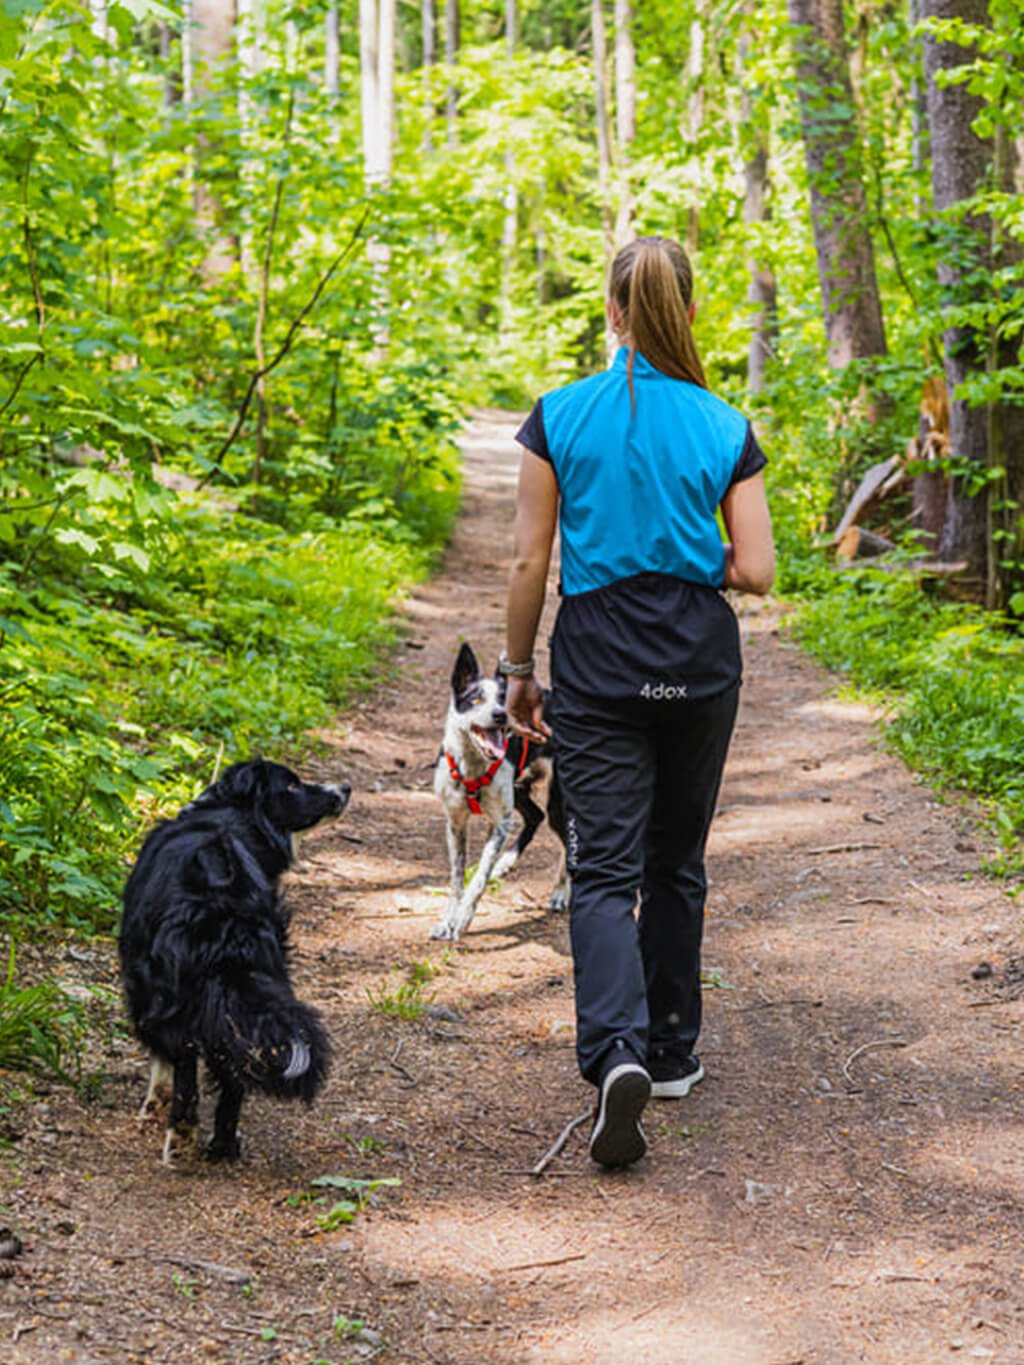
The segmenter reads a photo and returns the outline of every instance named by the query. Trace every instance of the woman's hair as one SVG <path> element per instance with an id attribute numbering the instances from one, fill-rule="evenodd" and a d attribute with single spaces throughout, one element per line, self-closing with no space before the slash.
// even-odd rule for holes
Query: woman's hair
<path id="1" fill-rule="evenodd" d="M 706 389 L 708 385 L 694 339 L 689 317 L 693 285 L 691 263 L 681 246 L 673 239 L 651 236 L 636 238 L 617 253 L 610 270 L 609 293 L 621 312 L 620 332 L 628 337 L 630 348 L 630 390 L 632 395 L 632 355 L 638 351 L 658 370 L 672 377 L 690 382 Z"/>

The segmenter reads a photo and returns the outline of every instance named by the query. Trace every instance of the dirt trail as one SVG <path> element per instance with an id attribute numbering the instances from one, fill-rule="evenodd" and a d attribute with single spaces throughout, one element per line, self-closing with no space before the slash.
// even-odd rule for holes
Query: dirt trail
<path id="1" fill-rule="evenodd" d="M 918 1365 L 955 1358 L 1024 1363 L 1022 1005 L 1011 986 L 1020 913 L 979 871 L 980 846 L 964 814 L 942 804 L 878 746 L 875 715 L 836 698 L 835 681 L 780 638 L 772 605 L 740 603 L 747 664 L 741 718 L 711 839 L 704 1081 L 685 1102 L 651 1104 L 649 1158 L 625 1173 L 598 1173 L 585 1154 L 585 1125 L 539 1180 L 528 1173 L 591 1096 L 574 1069 L 567 920 L 543 909 L 557 855 L 545 831 L 514 878 L 488 894 L 465 942 L 454 951 L 427 938 L 444 900 L 443 821 L 429 788 L 456 642 L 466 636 L 489 662 L 499 649 L 515 470 L 512 421 L 492 414 L 468 428 L 465 513 L 441 576 L 413 595 L 393 676 L 326 741 L 323 771 L 357 788 L 346 822 L 309 840 L 292 883 L 299 990 L 322 1009 L 338 1047 L 327 1094 L 308 1112 L 254 1100 L 242 1115 L 246 1157 L 236 1168 L 163 1169 L 158 1134 L 136 1127 L 145 1071 L 135 1046 L 116 1042 L 101 1060 L 108 1078 L 92 1107 L 57 1088 L 0 1116 L 10 1143 L 0 1157 L 0 1219 L 20 1230 L 26 1249 L 0 1288 L 0 1360 L 18 1365 L 97 1361 L 306 1365 L 375 1359 L 385 1365 L 847 1365 Z M 324 1231 L 317 1222 L 345 1192 L 311 1188 L 320 1176 L 392 1178 L 348 1224 Z M 68 970 L 109 977 L 112 960 L 97 949 L 90 964 L 69 956 Z M 411 1020 L 385 1012 L 402 1004 L 431 1006 Z M 995 969 L 986 980 L 970 975 L 983 960 Z"/>

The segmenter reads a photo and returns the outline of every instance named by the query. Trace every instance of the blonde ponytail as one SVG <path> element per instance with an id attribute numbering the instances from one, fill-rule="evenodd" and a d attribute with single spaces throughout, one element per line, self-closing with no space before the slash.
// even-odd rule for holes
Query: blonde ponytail
<path id="1" fill-rule="evenodd" d="M 630 390 L 632 397 L 632 361 L 638 350 L 650 364 L 666 375 L 707 388 L 707 382 L 694 339 L 689 316 L 693 288 L 691 263 L 682 248 L 672 239 L 657 237 L 641 237 L 623 247 L 612 262 L 608 291 L 622 315 L 618 330 L 628 338 Z"/>

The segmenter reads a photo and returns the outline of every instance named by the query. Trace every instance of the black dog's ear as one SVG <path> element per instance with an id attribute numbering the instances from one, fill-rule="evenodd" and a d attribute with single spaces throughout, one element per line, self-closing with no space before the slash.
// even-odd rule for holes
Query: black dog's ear
<path id="1" fill-rule="evenodd" d="M 211 790 L 216 793 L 218 799 L 232 805 L 246 805 L 265 789 L 267 780 L 266 763 L 261 759 L 238 762 L 229 767 Z"/>
<path id="2" fill-rule="evenodd" d="M 463 643 L 461 647 L 454 666 L 451 682 L 453 692 L 457 696 L 463 692 L 472 682 L 480 677 L 480 669 L 475 655 L 468 643 Z"/>
<path id="3" fill-rule="evenodd" d="M 219 842 L 203 844 L 196 849 L 185 870 L 185 875 L 188 885 L 195 890 L 206 891 L 222 890 L 233 883 L 236 873 L 235 863 L 230 849 Z"/>

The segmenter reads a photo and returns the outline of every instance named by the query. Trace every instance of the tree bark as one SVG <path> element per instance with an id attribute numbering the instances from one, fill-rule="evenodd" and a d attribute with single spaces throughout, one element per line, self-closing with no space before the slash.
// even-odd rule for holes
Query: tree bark
<path id="1" fill-rule="evenodd" d="M 421 16 L 422 71 L 424 108 L 424 134 L 423 141 L 424 149 L 429 152 L 433 147 L 433 122 L 435 114 L 432 91 L 432 69 L 436 60 L 436 21 L 435 0 L 421 0 L 420 12 Z"/>
<path id="2" fill-rule="evenodd" d="M 630 161 L 632 144 L 635 140 L 636 123 L 635 52 L 632 30 L 632 0 L 614 0 L 615 39 L 614 52 L 615 66 L 618 202 L 615 229 L 615 248 L 620 248 L 634 237 L 632 193 L 630 181 Z"/>
<path id="3" fill-rule="evenodd" d="M 325 22 L 325 67 L 324 72 L 326 93 L 332 103 L 337 100 L 340 88 L 340 33 L 338 0 L 329 0 Z"/>
<path id="4" fill-rule="evenodd" d="M 460 44 L 460 13 L 459 0 L 446 0 L 445 9 L 445 60 L 449 68 L 453 68 L 458 59 Z M 453 81 L 449 86 L 446 104 L 447 140 L 450 146 L 455 144 L 457 136 L 458 90 Z"/>
<path id="5" fill-rule="evenodd" d="M 359 0 L 362 139 L 365 183 L 370 191 L 388 186 L 392 172 L 394 99 L 395 0 Z M 367 254 L 373 268 L 373 333 L 378 357 L 382 356 L 388 345 L 389 274 L 390 252 L 387 243 L 371 237 L 367 246 Z"/>
<path id="6" fill-rule="evenodd" d="M 502 270 L 500 308 L 502 332 L 507 332 L 511 328 L 513 295 L 518 233 L 518 196 L 515 181 L 515 161 L 513 151 L 509 147 L 505 153 L 505 165 L 506 185 L 504 195 L 504 214 L 502 232 Z M 516 0 L 505 0 L 506 53 L 509 63 L 509 81 L 514 81 L 512 66 L 516 51 L 516 31 L 517 25 Z"/>
<path id="7" fill-rule="evenodd" d="M 595 113 L 598 162 L 598 187 L 603 233 L 603 254 L 606 269 L 610 263 L 613 250 L 614 232 L 614 213 L 611 198 L 611 145 L 608 110 L 609 104 L 606 31 L 603 0 L 591 0 L 591 28 L 595 86 Z"/>
<path id="8" fill-rule="evenodd" d="M 986 473 L 989 462 L 989 422 L 983 406 L 970 407 L 955 391 L 972 375 L 984 370 L 988 359 L 988 337 L 970 327 L 954 323 L 944 333 L 944 367 L 950 402 L 949 443 L 951 456 L 960 469 L 949 480 L 945 523 L 937 551 L 945 559 L 966 559 L 973 577 L 988 581 L 988 494 L 984 488 L 975 497 L 968 494 L 972 484 Z M 926 33 L 924 47 L 928 113 L 931 139 L 931 177 L 935 212 L 948 215 L 985 185 L 991 162 L 991 146 L 975 133 L 971 125 L 983 106 L 979 97 L 971 94 L 964 84 L 939 85 L 941 74 L 970 60 L 972 52 Z M 975 300 L 977 285 L 969 283 L 973 270 L 990 268 L 991 223 L 987 218 L 962 214 L 958 223 L 946 229 L 956 236 L 942 256 L 938 271 L 946 296 L 959 304 Z M 922 0 L 924 17 L 964 19 L 971 23 L 987 25 L 987 0 Z"/>
<path id="9" fill-rule="evenodd" d="M 740 36 L 739 51 L 741 82 L 741 119 L 740 138 L 745 180 L 744 217 L 749 242 L 771 217 L 768 164 L 769 148 L 765 111 L 756 91 L 751 88 L 746 77 L 746 72 L 757 8 L 756 0 L 747 4 L 747 24 Z M 774 355 L 777 339 L 777 289 L 773 268 L 749 248 L 746 262 L 749 275 L 747 301 L 751 308 L 752 331 L 748 348 L 748 392 L 757 393 L 763 390 L 767 364 Z"/>
<path id="10" fill-rule="evenodd" d="M 695 0 L 695 12 L 690 27 L 689 50 L 687 60 L 687 83 L 689 91 L 687 121 L 687 132 L 691 156 L 696 160 L 698 156 L 698 145 L 704 117 L 704 51 L 705 35 L 702 12 L 702 0 Z M 687 214 L 687 248 L 691 256 L 696 255 L 699 245 L 700 208 L 696 202 L 691 201 Z"/>
<path id="11" fill-rule="evenodd" d="M 234 0 L 190 0 L 185 20 L 190 32 L 189 83 L 191 98 L 202 98 L 208 76 L 230 55 L 236 15 Z M 203 163 L 209 149 L 205 139 L 199 138 L 196 147 L 196 170 L 193 199 L 195 223 L 198 232 L 209 237 L 203 272 L 208 279 L 217 279 L 228 271 L 236 256 L 235 246 L 227 237 L 217 233 L 216 225 L 218 203 L 203 179 Z"/>
<path id="12" fill-rule="evenodd" d="M 811 209 L 830 366 L 838 369 L 855 360 L 885 355 L 886 345 L 862 175 L 862 157 L 843 29 L 841 0 L 786 0 L 799 82 L 799 102 L 811 201 Z"/>

